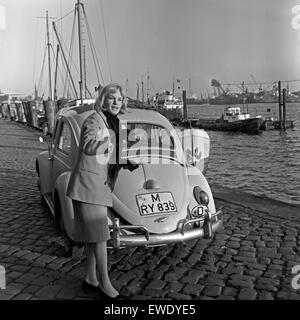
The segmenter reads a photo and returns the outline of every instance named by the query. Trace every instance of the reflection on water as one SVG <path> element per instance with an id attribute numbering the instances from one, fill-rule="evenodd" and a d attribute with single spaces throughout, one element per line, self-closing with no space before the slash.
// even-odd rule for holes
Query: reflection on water
<path id="1" fill-rule="evenodd" d="M 250 135 L 242 133 L 235 133 L 215 131 L 207 131 L 210 137 L 211 141 L 209 168 L 207 172 L 208 182 L 231 188 L 236 188 L 254 194 L 294 204 L 300 204 L 300 104 L 287 104 L 287 119 L 296 120 L 296 128 L 289 130 L 285 133 L 281 133 L 278 131 L 265 131 L 258 135 Z M 189 106 L 189 113 L 199 117 L 218 118 L 222 113 L 224 106 Z M 277 104 L 254 104 L 248 106 L 248 110 L 252 115 L 259 114 L 266 115 L 271 114 L 277 118 L 278 108 Z M 266 111 L 271 108 L 271 112 Z"/>

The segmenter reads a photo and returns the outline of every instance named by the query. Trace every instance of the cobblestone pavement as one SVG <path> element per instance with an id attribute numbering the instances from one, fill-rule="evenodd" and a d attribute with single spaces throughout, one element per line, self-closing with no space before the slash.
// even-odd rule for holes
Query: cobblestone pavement
<path id="1" fill-rule="evenodd" d="M 217 207 L 223 206 L 225 228 L 211 239 L 194 240 L 187 243 L 146 249 L 142 248 L 116 250 L 109 250 L 109 270 L 112 281 L 122 294 L 129 299 L 171 299 L 178 300 L 213 299 L 243 299 L 247 300 L 300 299 L 300 290 L 292 289 L 292 267 L 300 264 L 300 211 L 298 207 L 269 205 L 259 206 L 259 200 L 251 196 L 244 201 L 235 201 L 238 197 L 231 192 L 231 197 L 219 193 L 215 198 Z M 85 258 L 74 259 L 66 257 L 63 249 L 58 240 L 60 236 L 56 230 L 50 213 L 41 205 L 35 170 L 35 158 L 38 153 L 47 148 L 46 144 L 39 142 L 38 138 L 42 133 L 24 125 L 0 119 L 0 264 L 6 268 L 6 289 L 0 290 L 0 299 L 24 300 L 31 299 L 95 299 L 95 296 L 86 295 L 80 288 L 84 274 Z"/>

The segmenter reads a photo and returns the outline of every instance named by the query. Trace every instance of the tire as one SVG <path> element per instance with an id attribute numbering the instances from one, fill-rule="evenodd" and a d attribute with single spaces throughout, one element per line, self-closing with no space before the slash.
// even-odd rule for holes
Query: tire
<path id="1" fill-rule="evenodd" d="M 70 239 L 65 229 L 63 218 L 61 210 L 61 205 L 59 197 L 57 192 L 55 192 L 55 213 L 54 215 L 55 219 L 55 223 L 58 230 L 59 230 L 63 237 L 64 242 L 65 256 L 67 257 L 71 257 L 72 255 L 73 247 L 77 245 L 78 244 L 71 239 Z"/>

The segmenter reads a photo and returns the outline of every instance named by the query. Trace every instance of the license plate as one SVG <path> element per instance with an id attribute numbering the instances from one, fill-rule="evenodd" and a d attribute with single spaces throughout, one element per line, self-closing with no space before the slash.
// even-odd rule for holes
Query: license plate
<path id="1" fill-rule="evenodd" d="M 155 214 L 159 214 L 172 212 L 176 212 L 177 210 L 173 196 L 171 192 L 162 192 L 160 193 L 145 194 L 137 195 L 136 198 L 140 213 L 143 216 Z"/>

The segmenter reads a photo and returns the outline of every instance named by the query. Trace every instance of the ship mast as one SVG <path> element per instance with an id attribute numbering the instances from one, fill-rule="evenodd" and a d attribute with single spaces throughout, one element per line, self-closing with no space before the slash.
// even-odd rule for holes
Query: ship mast
<path id="1" fill-rule="evenodd" d="M 141 79 L 142 93 L 142 103 L 144 106 L 144 83 L 143 79 Z"/>
<path id="2" fill-rule="evenodd" d="M 49 26 L 48 11 L 46 11 L 46 17 L 47 35 L 47 42 L 48 58 L 48 62 L 49 80 L 49 99 L 52 100 L 52 91 L 51 74 L 51 70 L 50 53 L 50 47 L 49 32 Z"/>
<path id="3" fill-rule="evenodd" d="M 128 96 L 128 90 L 129 84 L 128 75 L 127 73 L 126 80 L 126 84 L 125 89 L 126 99 Z"/>
<path id="4" fill-rule="evenodd" d="M 87 98 L 87 88 L 86 84 L 87 80 L 86 82 L 87 77 L 86 70 L 86 59 L 85 46 L 83 46 L 83 61 L 84 77 L 84 96 L 86 100 Z"/>
<path id="5" fill-rule="evenodd" d="M 56 61 L 55 70 L 54 85 L 54 100 L 57 100 L 57 77 L 58 63 L 59 49 L 59 45 L 57 45 Z"/>
<path id="6" fill-rule="evenodd" d="M 174 95 L 175 89 L 175 80 L 173 77 L 172 91 L 173 96 Z"/>
<path id="7" fill-rule="evenodd" d="M 82 5 L 80 1 L 81 0 L 78 0 L 76 5 L 78 17 L 78 32 L 79 50 L 79 63 L 80 71 L 79 90 L 79 96 L 81 101 L 81 105 L 83 105 L 83 72 L 82 53 L 82 42 L 81 25 L 81 21 L 80 6 Z"/>
<path id="8" fill-rule="evenodd" d="M 148 106 L 150 104 L 149 91 L 149 85 L 150 79 L 149 74 L 149 70 L 147 70 L 147 100 Z"/>
<path id="9" fill-rule="evenodd" d="M 136 100 L 139 101 L 139 82 L 137 82 L 137 91 Z"/>

